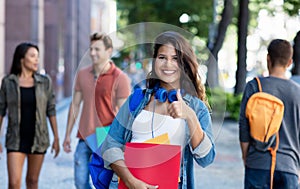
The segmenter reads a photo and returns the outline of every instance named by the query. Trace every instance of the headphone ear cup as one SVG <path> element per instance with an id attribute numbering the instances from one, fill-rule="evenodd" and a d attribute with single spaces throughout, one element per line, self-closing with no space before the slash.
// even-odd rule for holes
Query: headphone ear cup
<path id="1" fill-rule="evenodd" d="M 143 90 L 140 88 L 136 88 L 131 96 L 129 103 L 129 108 L 131 113 L 132 112 L 136 110 L 136 109 L 139 105 L 144 97 Z"/>
<path id="2" fill-rule="evenodd" d="M 168 93 L 166 89 L 162 88 L 159 88 L 159 89 L 155 91 L 155 99 L 156 99 L 160 102 L 165 102 L 167 98 L 167 93 Z"/>
<path id="3" fill-rule="evenodd" d="M 168 94 L 168 101 L 171 103 L 178 100 L 177 97 L 177 90 L 173 89 L 169 91 Z"/>

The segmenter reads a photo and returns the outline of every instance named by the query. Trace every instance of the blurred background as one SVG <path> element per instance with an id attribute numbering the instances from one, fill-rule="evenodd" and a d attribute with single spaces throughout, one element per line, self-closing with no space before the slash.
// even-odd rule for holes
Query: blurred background
<path id="1" fill-rule="evenodd" d="M 81 58 L 88 49 L 89 45 L 89 35 L 93 32 L 99 31 L 106 32 L 111 32 L 116 30 L 116 8 L 116 1 L 86 0 L 0 0 L 0 73 L 1 77 L 9 73 L 12 60 L 13 51 L 17 44 L 24 41 L 28 41 L 36 43 L 40 49 L 40 71 L 49 74 L 53 80 L 57 93 L 57 100 L 67 97 L 71 95 L 72 84 L 76 68 L 79 64 Z"/>
<path id="2" fill-rule="evenodd" d="M 71 95 L 73 79 L 81 59 L 88 49 L 89 45 L 89 35 L 94 32 L 104 32 L 109 34 L 117 31 L 131 24 L 147 22 L 159 22 L 174 25 L 191 32 L 197 39 L 199 46 L 207 47 L 210 51 L 206 57 L 204 64 L 207 68 L 206 83 L 212 88 L 220 87 L 237 95 L 242 92 L 246 82 L 254 76 L 266 74 L 266 47 L 269 41 L 274 38 L 284 38 L 294 43 L 294 39 L 300 28 L 300 2 L 292 0 L 216 0 L 210 1 L 202 0 L 194 1 L 188 0 L 182 1 L 162 0 L 37 0 L 0 0 L 0 78 L 9 73 L 13 52 L 16 45 L 23 41 L 30 41 L 38 44 L 40 48 L 40 71 L 50 75 L 54 82 L 57 93 L 57 101 Z M 114 57 L 117 65 L 123 68 L 130 66 L 133 71 L 146 67 L 142 61 L 148 53 L 143 46 L 136 46 L 124 49 Z M 117 50 L 123 47 L 121 43 L 113 41 Z M 139 27 L 139 34 L 143 33 L 143 27 Z M 299 58 L 295 58 L 295 64 L 299 64 Z M 294 74 L 299 74 L 299 68 Z"/>
<path id="3" fill-rule="evenodd" d="M 17 44 L 26 41 L 36 43 L 40 50 L 40 72 L 49 74 L 52 78 L 56 93 L 61 140 L 65 131 L 67 110 L 72 92 L 73 82 L 78 68 L 88 54 L 90 34 L 96 32 L 104 32 L 112 36 L 118 36 L 113 39 L 114 50 L 113 59 L 117 65 L 125 71 L 132 80 L 132 86 L 142 81 L 149 68 L 151 53 L 151 43 L 148 43 L 146 33 L 156 30 L 155 26 L 185 30 L 190 34 L 190 38 L 199 59 L 201 76 L 206 87 L 209 100 L 212 107 L 212 118 L 221 118 L 228 117 L 234 122 L 227 122 L 224 130 L 220 133 L 221 124 L 217 123 L 215 135 L 218 140 L 218 155 L 215 163 L 207 170 L 198 169 L 203 175 L 200 188 L 206 184 L 220 188 L 241 188 L 243 168 L 240 156 L 237 129 L 237 122 L 241 96 L 247 81 L 258 75 L 268 76 L 266 65 L 267 46 L 273 38 L 281 38 L 290 41 L 294 49 L 294 63 L 286 74 L 290 76 L 300 76 L 300 0 L 200 0 L 66 0 L 0 0 L 0 79 L 9 73 L 12 61 L 13 52 Z M 72 156 L 62 153 L 54 162 L 51 156 L 46 157 L 45 171 L 41 175 L 43 188 L 71 188 L 73 184 Z M 0 171 L 0 189 L 6 181 L 6 171 Z M 5 167 L 5 161 L 0 160 L 1 168 Z M 212 182 L 211 176 L 219 177 Z"/>

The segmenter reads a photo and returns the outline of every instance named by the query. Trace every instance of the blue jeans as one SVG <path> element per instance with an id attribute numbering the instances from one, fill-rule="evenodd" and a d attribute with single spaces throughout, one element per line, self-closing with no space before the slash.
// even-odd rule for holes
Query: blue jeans
<path id="1" fill-rule="evenodd" d="M 89 147 L 85 142 L 84 140 L 79 140 L 74 156 L 74 162 L 75 160 L 74 166 L 75 170 L 74 174 L 75 178 L 75 185 L 77 189 L 91 189 L 91 186 L 89 180 L 89 164 L 92 153 L 92 151 Z"/>
<path id="2" fill-rule="evenodd" d="M 262 170 L 258 169 L 246 168 L 245 173 L 245 180 L 244 189 L 270 189 L 270 171 L 268 170 Z M 298 176 L 294 174 L 279 171 L 275 171 L 273 179 L 273 189 L 298 189 Z"/>

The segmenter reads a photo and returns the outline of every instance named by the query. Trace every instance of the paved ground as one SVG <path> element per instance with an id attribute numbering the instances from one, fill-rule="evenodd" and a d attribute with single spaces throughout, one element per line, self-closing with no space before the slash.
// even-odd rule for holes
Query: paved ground
<path id="1" fill-rule="evenodd" d="M 214 134 L 216 138 L 216 146 L 217 154 L 215 162 L 211 165 L 203 169 L 196 165 L 196 178 L 197 188 L 210 189 L 241 189 L 243 186 L 243 168 L 239 146 L 238 137 L 238 129 L 237 124 L 238 123 L 226 120 L 224 123 L 214 122 Z M 57 158 L 53 160 L 53 154 L 50 153 L 50 147 L 45 157 L 45 159 L 40 176 L 39 185 L 39 189 L 66 189 L 64 188 L 72 189 L 74 188 L 73 171 L 73 153 L 67 154 L 61 148 L 61 152 Z M 57 118 L 59 127 L 60 143 L 62 143 L 64 138 L 67 116 L 68 106 L 71 99 L 67 99 L 60 102 L 57 107 L 58 111 Z M 0 189 L 7 189 L 6 151 L 0 155 L 1 158 L 0 163 Z M 75 127 L 72 134 L 73 135 L 72 148 L 74 152 L 77 141 L 75 138 Z M 23 178 L 22 189 L 26 188 L 24 183 L 25 177 L 24 177 L 26 169 L 23 170 Z M 2 134 L 1 140 L 3 143 L 4 138 Z"/>
<path id="2" fill-rule="evenodd" d="M 238 126 L 237 122 L 227 120 L 222 124 L 215 123 L 214 127 L 218 129 L 214 133 L 216 137 L 216 149 L 217 153 L 215 161 L 209 166 L 205 168 L 197 167 L 196 170 L 200 178 L 195 180 L 197 180 L 197 188 L 206 189 L 243 189 L 243 182 L 244 168 L 242 163 L 238 137 Z M 220 130 L 220 124 L 223 125 Z"/>

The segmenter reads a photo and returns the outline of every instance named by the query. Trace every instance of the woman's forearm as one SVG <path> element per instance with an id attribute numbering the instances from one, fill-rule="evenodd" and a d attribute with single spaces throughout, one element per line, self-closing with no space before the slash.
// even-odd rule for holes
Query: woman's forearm
<path id="1" fill-rule="evenodd" d="M 59 140 L 59 138 L 57 124 L 56 116 L 50 116 L 49 119 L 52 131 L 53 131 L 54 139 L 55 140 Z"/>
<path id="2" fill-rule="evenodd" d="M 130 185 L 130 184 L 135 178 L 131 173 L 127 167 L 124 161 L 123 160 L 119 160 L 115 162 L 110 165 L 110 166 L 113 170 L 120 178 L 124 182 L 126 186 Z"/>
<path id="3" fill-rule="evenodd" d="M 194 150 L 199 144 L 200 144 L 204 137 L 204 132 L 201 127 L 200 123 L 194 111 L 192 110 L 191 110 L 188 115 L 189 115 L 187 119 L 186 120 L 190 131 L 191 139 L 191 145 Z"/>

